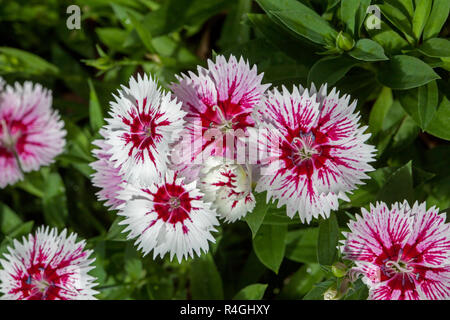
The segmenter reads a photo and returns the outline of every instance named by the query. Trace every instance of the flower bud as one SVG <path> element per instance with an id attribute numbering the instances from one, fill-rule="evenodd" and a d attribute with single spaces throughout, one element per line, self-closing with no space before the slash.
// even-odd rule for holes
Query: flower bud
<path id="1" fill-rule="evenodd" d="M 336 47 L 345 51 L 349 51 L 350 50 L 354 47 L 355 43 L 354 39 L 349 35 L 341 31 L 338 35 L 336 39 Z"/>
<path id="2" fill-rule="evenodd" d="M 333 264 L 331 268 L 332 270 L 333 275 L 338 278 L 341 278 L 345 276 L 347 272 L 347 268 L 345 264 L 341 262 L 337 262 Z"/>
<path id="3" fill-rule="evenodd" d="M 337 300 L 339 299 L 337 290 L 336 289 L 333 285 L 332 287 L 328 288 L 326 292 L 324 294 L 324 300 Z"/>

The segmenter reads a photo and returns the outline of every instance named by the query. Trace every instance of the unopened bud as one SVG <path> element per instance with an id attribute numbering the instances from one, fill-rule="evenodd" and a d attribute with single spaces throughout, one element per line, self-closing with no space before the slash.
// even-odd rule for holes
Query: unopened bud
<path id="1" fill-rule="evenodd" d="M 336 39 L 336 46 L 341 49 L 345 51 L 349 51 L 350 50 L 354 47 L 355 43 L 354 39 L 349 35 L 341 31 L 338 35 Z"/>
<path id="2" fill-rule="evenodd" d="M 324 294 L 324 300 L 338 300 L 338 293 L 335 287 L 331 287 L 326 290 Z"/>
<path id="3" fill-rule="evenodd" d="M 347 268 L 345 264 L 341 262 L 337 262 L 333 264 L 331 268 L 332 270 L 333 275 L 338 278 L 341 278 L 345 276 L 347 272 Z"/>

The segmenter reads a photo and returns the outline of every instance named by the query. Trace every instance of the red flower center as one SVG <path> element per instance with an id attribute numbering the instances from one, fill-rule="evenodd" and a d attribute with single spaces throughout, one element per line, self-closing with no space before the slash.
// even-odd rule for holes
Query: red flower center
<path id="1" fill-rule="evenodd" d="M 183 230 L 185 234 L 189 231 L 183 222 L 187 219 L 191 219 L 190 216 L 193 210 L 192 203 L 193 200 L 200 200 L 196 198 L 191 198 L 188 191 L 183 186 L 172 183 L 167 183 L 159 188 L 154 195 L 147 190 L 146 192 L 153 195 L 154 205 L 154 212 L 158 213 L 158 218 L 152 221 L 150 226 L 156 223 L 157 219 L 162 219 L 164 222 L 172 224 L 174 226 L 180 221 L 183 225 Z"/>
<path id="2" fill-rule="evenodd" d="M 66 274 L 58 275 L 57 268 L 45 267 L 42 265 L 34 265 L 28 269 L 26 274 L 21 277 L 21 285 L 19 288 L 12 290 L 13 294 L 18 292 L 22 292 L 22 297 L 31 300 L 45 300 L 66 299 L 61 296 L 61 291 L 66 292 L 71 290 L 65 287 L 64 285 L 70 274 Z"/>

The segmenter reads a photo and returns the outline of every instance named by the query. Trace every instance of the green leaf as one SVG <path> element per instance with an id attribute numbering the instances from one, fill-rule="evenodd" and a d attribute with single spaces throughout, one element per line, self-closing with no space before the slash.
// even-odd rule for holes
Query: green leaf
<path id="1" fill-rule="evenodd" d="M 381 131 L 383 126 L 383 122 L 393 102 L 392 90 L 387 87 L 383 87 L 380 93 L 371 110 L 369 118 L 369 127 L 371 133 L 376 134 Z"/>
<path id="2" fill-rule="evenodd" d="M 59 69 L 57 67 L 36 55 L 19 49 L 7 47 L 0 47 L 0 74 L 3 74 L 15 72 L 21 72 L 26 74 L 37 75 L 43 75 L 47 74 L 52 75 L 56 75 L 59 73 Z M 6 61 L 2 61 L 2 55 L 5 60 Z"/>
<path id="3" fill-rule="evenodd" d="M 400 10 L 393 6 L 388 3 L 378 5 L 382 13 L 395 27 L 403 33 L 409 43 L 414 43 L 414 36 L 412 32 L 412 28 L 411 23 L 407 16 Z"/>
<path id="4" fill-rule="evenodd" d="M 106 235 L 106 240 L 117 241 L 127 241 L 127 237 L 126 232 L 123 232 L 126 226 L 125 225 L 121 225 L 120 222 L 124 219 L 120 217 L 118 217 L 112 222 L 111 226 Z"/>
<path id="5" fill-rule="evenodd" d="M 298 39 L 293 36 L 282 27 L 274 22 L 264 14 L 247 14 L 248 17 L 252 25 L 254 25 L 257 30 L 262 33 L 265 39 L 284 53 L 305 65 L 312 65 L 317 59 L 317 54 L 316 56 L 311 48 L 299 43 Z"/>
<path id="6" fill-rule="evenodd" d="M 413 119 L 410 116 L 406 115 L 402 120 L 399 125 L 395 133 L 392 138 L 391 150 L 395 150 L 396 151 L 404 149 L 408 147 L 412 143 L 413 143 L 417 136 L 420 131 L 420 129 Z"/>
<path id="7" fill-rule="evenodd" d="M 11 209 L 6 205 L 2 203 L 0 203 L 0 231 L 4 234 L 6 235 L 10 233 L 19 226 L 23 223 L 22 219 Z"/>
<path id="8" fill-rule="evenodd" d="M 155 50 L 152 44 L 152 36 L 150 32 L 137 16 L 131 11 L 127 11 L 127 14 L 133 26 L 136 30 L 142 42 L 149 52 L 155 52 Z"/>
<path id="9" fill-rule="evenodd" d="M 317 242 L 319 230 L 318 228 L 307 228 L 288 232 L 286 239 L 286 258 L 290 259 L 290 260 L 302 263 L 317 263 Z"/>
<path id="10" fill-rule="evenodd" d="M 320 282 L 324 278 L 325 274 L 320 265 L 315 263 L 313 264 L 305 264 L 301 267 L 290 277 L 287 283 L 283 288 L 279 296 L 280 299 L 300 299 L 311 290 L 316 283 Z"/>
<path id="11" fill-rule="evenodd" d="M 287 231 L 287 226 L 269 225 L 262 225 L 253 241 L 253 247 L 258 258 L 266 267 L 272 270 L 277 274 L 284 256 L 286 243 L 285 244 L 285 239 Z"/>
<path id="12" fill-rule="evenodd" d="M 253 240 L 257 234 L 259 229 L 263 222 L 268 209 L 270 205 L 266 203 L 266 199 L 267 193 L 265 192 L 263 193 L 257 193 L 255 197 L 256 199 L 256 204 L 254 209 L 251 213 L 247 214 L 244 218 L 251 230 Z"/>
<path id="13" fill-rule="evenodd" d="M 250 11 L 252 0 L 237 0 L 233 8 L 228 14 L 223 25 L 220 38 L 218 41 L 218 45 L 225 48 L 232 45 L 244 43 L 248 41 L 250 37 L 250 30 L 249 26 L 242 23 L 242 19 Z"/>
<path id="14" fill-rule="evenodd" d="M 366 20 L 366 29 L 372 39 L 378 43 L 383 47 L 385 52 L 390 55 L 399 53 L 402 49 L 408 46 L 408 42 L 396 32 L 389 27 L 384 21 L 380 20 L 379 21 L 375 15 L 370 15 Z M 380 29 L 370 27 L 368 22 L 375 18 L 380 24 Z"/>
<path id="15" fill-rule="evenodd" d="M 423 41 L 437 36 L 448 18 L 450 10 L 450 1 L 446 0 L 434 0 L 432 9 L 429 17 L 424 29 L 423 34 Z"/>
<path id="16" fill-rule="evenodd" d="M 402 202 L 406 200 L 412 203 L 414 194 L 413 189 L 413 183 L 411 161 L 409 162 L 395 171 L 389 178 L 383 187 L 379 192 L 377 196 L 377 200 L 386 202 L 388 205 L 397 202 Z"/>
<path id="17" fill-rule="evenodd" d="M 325 281 L 315 285 L 311 291 L 306 294 L 303 298 L 303 300 L 324 300 L 324 296 L 323 296 L 327 289 L 331 287 L 336 282 L 333 280 L 327 280 Z"/>
<path id="18" fill-rule="evenodd" d="M 89 105 L 90 125 L 91 127 L 94 132 L 98 132 L 99 129 L 103 126 L 104 122 L 103 114 L 102 112 L 102 108 L 100 104 L 94 87 L 91 79 L 88 79 L 88 82 L 90 90 L 90 101 Z"/>
<path id="19" fill-rule="evenodd" d="M 378 74 L 378 80 L 384 85 L 393 89 L 403 90 L 421 86 L 433 80 L 441 78 L 434 72 L 434 70 L 424 62 L 417 58 L 410 56 L 402 55 L 398 55 L 391 58 L 392 59 L 382 65 Z"/>
<path id="20" fill-rule="evenodd" d="M 413 33 L 416 39 L 420 39 L 422 32 L 430 14 L 432 1 L 428 0 L 415 0 L 416 6 L 412 22 L 412 27 Z"/>
<path id="21" fill-rule="evenodd" d="M 197 300 L 221 300 L 224 298 L 223 291 L 222 280 L 211 254 L 207 254 L 193 260 L 190 265 L 190 273 L 191 287 L 192 299 Z"/>
<path id="22" fill-rule="evenodd" d="M 339 237 L 340 232 L 335 213 L 331 213 L 329 219 L 321 219 L 319 223 L 319 229 L 317 249 L 317 254 L 318 262 L 322 265 L 331 265 L 335 261 L 337 254 L 337 248 Z"/>
<path id="23" fill-rule="evenodd" d="M 440 38 L 433 38 L 425 41 L 418 49 L 420 52 L 427 56 L 432 57 L 450 57 L 450 41 L 446 39 Z"/>
<path id="24" fill-rule="evenodd" d="M 355 33 L 355 22 L 356 14 L 359 8 L 360 4 L 360 0 L 341 0 L 341 19 L 346 27 L 346 31 L 352 35 L 356 34 Z"/>
<path id="25" fill-rule="evenodd" d="M 324 19 L 313 10 L 300 2 L 293 0 L 257 0 L 258 3 L 268 15 L 276 21 L 282 24 L 295 33 L 317 44 L 325 45 L 334 43 L 337 33 Z"/>
<path id="26" fill-rule="evenodd" d="M 436 81 L 432 81 L 426 85 L 418 88 L 418 106 L 419 124 L 421 128 L 426 128 L 432 119 L 436 111 L 438 103 L 438 97 L 439 93 Z"/>
<path id="27" fill-rule="evenodd" d="M 256 283 L 258 284 L 253 284 L 246 287 L 240 290 L 233 298 L 233 300 L 261 300 L 263 297 L 266 289 L 268 285 L 266 284 L 260 284 Z"/>
<path id="28" fill-rule="evenodd" d="M 388 57 L 384 54 L 384 50 L 382 46 L 381 46 L 376 42 L 372 40 L 368 39 L 360 39 L 356 44 L 354 48 L 348 54 L 354 58 L 359 60 L 368 61 L 377 61 L 388 60 Z"/>
<path id="29" fill-rule="evenodd" d="M 355 29 L 356 27 L 355 35 L 357 30 L 358 35 L 362 34 L 361 33 L 362 26 L 367 15 L 367 9 L 370 5 L 371 4 L 371 0 L 360 0 L 360 3 L 355 21 Z"/>
<path id="30" fill-rule="evenodd" d="M 312 67 L 308 75 L 308 84 L 314 83 L 318 88 L 322 84 L 326 83 L 330 86 L 334 85 L 337 81 L 344 77 L 347 72 L 353 67 L 359 63 L 359 61 L 345 56 L 339 56 L 337 57 L 325 57 L 317 61 Z"/>
<path id="31" fill-rule="evenodd" d="M 439 94 L 437 86 L 436 81 L 432 81 L 426 85 L 422 86 L 417 89 L 409 90 L 399 95 L 400 101 L 403 108 L 414 120 L 423 130 L 427 131 L 429 126 L 431 125 L 438 106 L 438 94 Z"/>
<path id="32" fill-rule="evenodd" d="M 426 130 L 429 133 L 435 136 L 446 140 L 450 140 L 450 102 L 446 96 L 444 96 L 440 104 L 431 121 L 430 121 Z"/>
<path id="33" fill-rule="evenodd" d="M 44 188 L 43 199 L 43 208 L 45 221 L 48 225 L 53 226 L 60 228 L 65 227 L 68 216 L 67 200 L 66 193 L 66 189 L 63 181 L 60 175 L 56 172 L 50 173 L 45 181 Z"/>

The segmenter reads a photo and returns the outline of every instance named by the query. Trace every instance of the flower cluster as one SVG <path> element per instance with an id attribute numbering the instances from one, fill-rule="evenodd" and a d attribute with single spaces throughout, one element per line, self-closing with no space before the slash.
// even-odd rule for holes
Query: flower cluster
<path id="1" fill-rule="evenodd" d="M 308 222 L 320 215 L 328 217 L 331 210 L 337 210 L 339 199 L 348 200 L 346 194 L 356 188 L 373 168 L 368 163 L 373 160 L 375 148 L 365 143 L 369 136 L 359 124 L 359 117 L 355 110 L 356 102 L 350 103 L 350 96 L 341 97 L 334 88 L 328 95 L 325 86 L 318 90 L 295 87 L 291 93 L 287 89 L 268 91 L 270 85 L 262 83 L 263 74 L 241 58 L 217 56 L 215 62 L 208 60 L 208 68 L 198 67 L 197 73 L 182 74 L 171 86 L 172 93 L 164 93 L 150 76 L 131 78 L 128 88 L 123 86 L 111 104 L 110 117 L 101 132 L 102 138 L 94 143 L 98 148 L 93 152 L 97 159 L 91 166 L 96 170 L 92 180 L 99 189 L 98 196 L 110 209 L 117 209 L 129 238 L 136 239 L 136 243 L 145 255 L 152 251 L 154 257 L 168 253 L 179 260 L 208 251 L 208 241 L 214 242 L 213 232 L 218 224 L 217 217 L 228 223 L 241 219 L 252 212 L 255 206 L 254 192 L 267 192 L 268 199 L 278 200 L 278 206 L 286 204 L 288 216 L 292 218 L 298 211 L 301 221 Z"/>
<path id="2" fill-rule="evenodd" d="M 17 82 L 14 86 L 6 85 L 0 77 L 0 189 L 23 179 L 24 173 L 37 170 L 42 166 L 51 164 L 56 156 L 64 150 L 66 132 L 63 128 L 64 124 L 60 117 L 58 112 L 52 109 L 52 93 L 41 86 L 27 81 L 22 86 Z"/>

